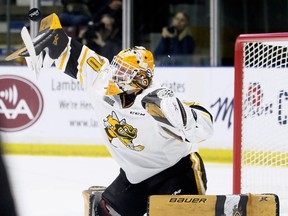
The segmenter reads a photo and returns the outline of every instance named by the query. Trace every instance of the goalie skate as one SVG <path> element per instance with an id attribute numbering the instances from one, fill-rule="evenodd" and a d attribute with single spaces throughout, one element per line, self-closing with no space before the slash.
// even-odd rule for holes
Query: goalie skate
<path id="1" fill-rule="evenodd" d="M 101 199 L 102 198 L 102 194 L 106 188 L 107 187 L 101 186 L 91 186 L 93 187 L 89 187 L 89 189 L 82 192 L 84 199 L 84 215 L 87 216 L 95 216 L 95 207 L 97 206 Z"/>

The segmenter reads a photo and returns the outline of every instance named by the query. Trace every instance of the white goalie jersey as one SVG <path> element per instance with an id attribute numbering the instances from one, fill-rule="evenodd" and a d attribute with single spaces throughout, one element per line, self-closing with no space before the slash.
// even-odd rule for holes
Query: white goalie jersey
<path id="1" fill-rule="evenodd" d="M 41 21 L 39 34 L 32 41 L 27 30 L 23 28 L 21 35 L 25 43 L 26 48 L 21 49 L 8 56 L 5 60 L 10 60 L 20 56 L 25 57 L 29 68 L 36 73 L 48 68 L 54 63 L 59 70 L 80 81 L 89 95 L 98 119 L 99 124 L 106 139 L 106 144 L 111 154 L 125 172 L 129 181 L 133 183 L 138 183 L 172 166 L 184 157 L 199 150 L 196 144 L 208 138 L 213 134 L 212 117 L 209 112 L 198 104 L 194 103 L 182 102 L 171 90 L 162 87 L 152 82 L 153 75 L 149 68 L 145 71 L 146 77 L 142 73 L 138 72 L 139 85 L 146 85 L 140 91 L 136 88 L 139 94 L 135 93 L 127 93 L 133 86 L 125 86 L 126 90 L 119 93 L 120 89 L 112 81 L 111 67 L 116 65 L 110 64 L 106 58 L 99 55 L 85 46 L 67 36 L 62 29 L 60 22 L 56 14 L 52 14 Z M 140 62 L 137 56 L 137 64 L 146 65 L 144 61 Z M 132 49 L 127 51 L 137 55 L 137 51 Z M 121 68 L 118 77 L 121 82 Z M 138 50 L 146 50 L 138 46 Z M 134 69 L 129 71 L 135 73 Z M 154 71 L 154 61 L 152 66 Z"/>
<path id="2" fill-rule="evenodd" d="M 123 99 L 120 95 L 108 96 L 105 94 L 111 75 L 108 70 L 109 64 L 108 60 L 104 57 L 100 56 L 85 46 L 79 47 L 72 42 L 67 50 L 58 59 L 55 63 L 57 67 L 61 69 L 66 73 L 78 79 L 83 85 L 88 93 L 104 134 L 107 138 L 106 144 L 111 154 L 125 172 L 130 183 L 138 183 L 152 176 L 177 163 L 181 158 L 186 156 L 190 153 L 199 150 L 196 144 L 208 138 L 213 134 L 212 117 L 204 108 L 197 104 L 193 103 L 184 103 L 179 100 L 171 90 L 153 84 L 136 97 L 133 104 L 127 108 L 123 107 Z M 71 55 L 76 54 L 78 49 L 79 56 L 72 56 L 77 62 L 71 62 Z M 71 68 L 71 65 L 77 66 L 77 73 L 75 68 Z"/>

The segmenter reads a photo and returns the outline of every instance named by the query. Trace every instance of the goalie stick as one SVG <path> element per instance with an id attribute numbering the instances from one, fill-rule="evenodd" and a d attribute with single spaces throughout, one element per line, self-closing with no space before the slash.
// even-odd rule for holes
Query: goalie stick
<path id="1" fill-rule="evenodd" d="M 38 79 L 38 75 L 43 61 L 41 52 L 38 57 L 36 54 L 32 39 L 27 28 L 24 26 L 21 31 L 21 37 L 24 43 L 25 47 L 22 48 L 16 51 L 5 58 L 6 61 L 8 61 L 21 57 L 21 56 L 24 57 L 21 53 L 28 52 L 29 56 L 25 56 L 27 64 L 27 65 L 35 74 L 36 81 Z"/>
<path id="2" fill-rule="evenodd" d="M 36 52 L 33 44 L 32 39 L 27 28 L 24 26 L 21 31 L 21 36 L 24 43 L 29 54 L 29 55 L 30 56 L 25 58 L 30 58 L 29 60 L 25 59 L 27 60 L 27 64 L 35 74 L 36 80 L 38 79 L 39 75 L 39 71 L 43 61 L 41 57 L 42 54 L 40 53 L 38 57 L 36 54 Z"/>

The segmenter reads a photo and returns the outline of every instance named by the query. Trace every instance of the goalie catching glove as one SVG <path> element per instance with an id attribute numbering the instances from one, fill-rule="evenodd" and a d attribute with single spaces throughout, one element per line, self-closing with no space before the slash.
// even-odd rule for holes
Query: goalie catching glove
<path id="1" fill-rule="evenodd" d="M 63 53 L 67 46 L 69 42 L 69 38 L 63 30 L 59 19 L 57 15 L 53 13 L 42 20 L 40 26 L 39 32 L 35 38 L 31 40 L 31 38 L 26 27 L 23 27 L 21 34 L 23 40 L 26 47 L 19 49 L 4 59 L 8 61 L 20 57 L 25 57 L 28 66 L 30 70 L 34 71 L 36 74 L 42 70 L 50 67 L 54 62 Z"/>

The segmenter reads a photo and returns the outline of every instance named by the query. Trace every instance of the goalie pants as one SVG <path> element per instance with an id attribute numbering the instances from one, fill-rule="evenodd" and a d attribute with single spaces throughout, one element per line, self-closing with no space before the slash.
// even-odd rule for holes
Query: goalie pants
<path id="1" fill-rule="evenodd" d="M 205 194 L 207 187 L 207 181 L 205 169 L 203 162 L 199 154 L 195 152 L 181 159 L 178 163 L 154 176 L 151 177 L 137 184 L 131 184 L 127 179 L 125 172 L 120 168 L 120 174 L 104 192 L 101 197 L 116 211 L 123 216 L 143 216 L 147 210 L 147 200 L 150 195 L 181 194 L 188 194 L 201 195 Z"/>

